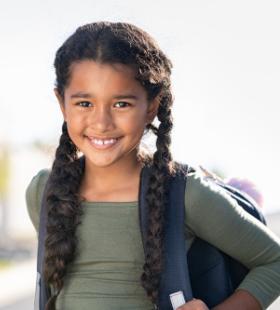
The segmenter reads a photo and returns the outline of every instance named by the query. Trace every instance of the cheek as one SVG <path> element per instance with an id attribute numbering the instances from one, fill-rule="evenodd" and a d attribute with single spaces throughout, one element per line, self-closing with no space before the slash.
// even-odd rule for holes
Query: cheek
<path id="1" fill-rule="evenodd" d="M 68 116 L 68 122 L 70 127 L 78 129 L 78 128 L 82 128 L 86 123 L 87 120 L 86 115 L 87 114 L 73 113 L 69 113 Z"/>
<path id="2" fill-rule="evenodd" d="M 118 120 L 121 122 L 118 124 L 122 123 L 122 127 L 128 131 L 137 133 L 145 128 L 145 120 L 144 115 L 139 114 L 135 114 L 128 118 L 125 118 L 121 120 Z"/>

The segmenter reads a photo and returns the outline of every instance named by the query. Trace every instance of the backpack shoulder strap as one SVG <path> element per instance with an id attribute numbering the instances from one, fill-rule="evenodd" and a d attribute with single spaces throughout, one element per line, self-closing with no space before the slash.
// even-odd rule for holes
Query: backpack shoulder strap
<path id="1" fill-rule="evenodd" d="M 173 310 L 169 295 L 179 291 L 183 292 L 186 301 L 191 300 L 192 298 L 192 291 L 189 278 L 188 264 L 186 259 L 185 222 L 185 207 L 184 200 L 187 174 L 189 170 L 188 165 L 184 165 L 177 162 L 176 164 L 178 173 L 173 177 L 170 178 L 168 182 L 167 204 L 165 210 L 164 245 L 165 252 L 164 257 L 164 266 L 160 281 L 159 298 L 155 309 L 166 310 Z M 147 238 L 148 216 L 148 206 L 145 199 L 149 183 L 150 176 L 153 172 L 153 167 L 144 167 L 141 172 L 140 182 L 139 205 L 139 215 L 140 227 L 145 256 L 146 258 L 146 253 L 145 246 Z"/>
<path id="2" fill-rule="evenodd" d="M 44 259 L 45 249 L 46 225 L 47 220 L 46 201 L 46 196 L 48 185 L 48 179 L 44 188 L 41 203 L 40 213 L 39 226 L 38 242 L 37 255 L 37 272 L 36 287 L 34 303 L 34 310 L 44 310 L 47 301 L 50 296 L 50 289 L 46 285 L 44 280 L 43 271 L 43 265 Z"/>

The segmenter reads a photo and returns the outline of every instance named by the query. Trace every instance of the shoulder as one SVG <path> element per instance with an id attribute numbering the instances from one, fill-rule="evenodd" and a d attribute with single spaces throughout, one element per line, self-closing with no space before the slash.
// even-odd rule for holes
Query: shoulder
<path id="1" fill-rule="evenodd" d="M 49 175 L 50 171 L 50 169 L 42 169 L 35 175 L 34 175 L 27 186 L 25 193 L 25 197 L 27 209 L 31 221 L 32 221 L 33 225 L 37 232 L 38 232 L 39 220 L 39 216 L 43 191 Z"/>
<path id="2" fill-rule="evenodd" d="M 216 197 L 220 195 L 225 195 L 224 191 L 214 180 L 217 176 L 199 166 L 183 163 L 179 163 L 177 170 L 180 173 L 183 169 L 184 173 L 184 176 L 186 184 L 185 191 L 185 200 L 192 204 L 196 203 L 200 201 L 200 202 L 211 196 Z M 188 168 L 188 174 L 186 172 Z"/>
<path id="3" fill-rule="evenodd" d="M 186 181 L 185 200 L 192 204 L 199 203 L 211 198 L 211 202 L 214 199 L 225 198 L 227 199 L 229 197 L 221 187 L 215 182 L 213 178 L 206 175 L 204 171 L 199 168 L 195 167 L 195 171 L 191 171 L 187 176 Z"/>
<path id="4" fill-rule="evenodd" d="M 233 219 L 239 220 L 240 217 L 243 217 L 245 212 L 231 196 L 208 175 L 198 167 L 194 172 L 189 173 L 186 179 L 185 197 L 184 198 L 185 203 L 186 225 L 193 231 L 199 232 L 206 227 L 216 227 L 220 224 L 220 220 Z"/>

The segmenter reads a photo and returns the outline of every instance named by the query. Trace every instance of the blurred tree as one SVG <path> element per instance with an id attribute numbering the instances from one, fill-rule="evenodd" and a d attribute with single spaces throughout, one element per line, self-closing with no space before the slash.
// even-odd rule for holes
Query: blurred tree
<path id="1" fill-rule="evenodd" d="M 7 235 L 7 206 L 8 188 L 10 176 L 10 154 L 9 147 L 6 145 L 2 145 L 0 148 L 0 216 L 1 214 L 0 221 L 0 239 L 4 240 Z"/>

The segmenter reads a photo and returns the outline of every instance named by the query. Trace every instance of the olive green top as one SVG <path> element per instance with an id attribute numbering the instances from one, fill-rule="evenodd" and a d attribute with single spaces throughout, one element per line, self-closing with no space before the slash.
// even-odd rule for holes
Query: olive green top
<path id="1" fill-rule="evenodd" d="M 147 297 L 139 279 L 142 273 L 144 260 L 144 255 L 138 219 L 138 201 L 132 202 L 83 202 L 84 212 L 82 223 L 77 229 L 77 234 L 79 241 L 78 255 L 68 270 L 63 288 L 56 302 L 57 310 L 87 310 L 91 309 L 106 310 L 122 309 L 137 310 L 152 310 L 153 306 Z M 265 310 L 280 294 L 280 239 L 265 226 L 242 209 L 235 200 L 223 192 L 221 188 L 204 178 L 199 170 L 188 177 L 185 195 L 185 226 L 187 245 L 189 247 L 195 235 L 207 241 L 244 264 L 251 270 L 239 286 L 239 287 L 251 293 L 260 303 Z M 50 170 L 44 169 L 37 173 L 30 182 L 26 190 L 26 200 L 28 212 L 31 220 L 38 234 L 39 212 L 43 188 Z"/>

